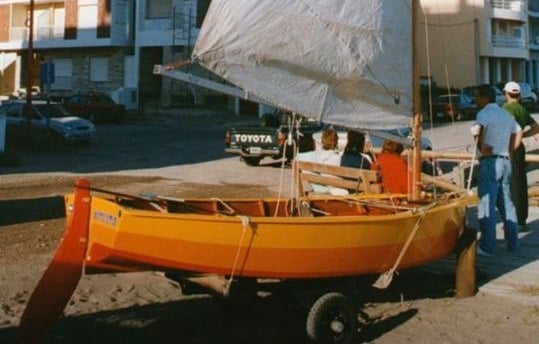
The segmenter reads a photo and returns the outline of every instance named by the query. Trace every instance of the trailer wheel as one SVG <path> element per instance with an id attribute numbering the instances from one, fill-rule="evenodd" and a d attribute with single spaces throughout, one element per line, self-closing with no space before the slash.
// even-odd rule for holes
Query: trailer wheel
<path id="1" fill-rule="evenodd" d="M 243 157 L 244 162 L 249 166 L 258 166 L 261 160 L 261 158 L 259 157 Z"/>
<path id="2" fill-rule="evenodd" d="M 311 308 L 308 314 L 306 325 L 307 336 L 315 343 L 352 343 L 357 336 L 358 324 L 358 317 L 348 298 L 341 293 L 333 292 L 324 295 L 317 300 Z"/>

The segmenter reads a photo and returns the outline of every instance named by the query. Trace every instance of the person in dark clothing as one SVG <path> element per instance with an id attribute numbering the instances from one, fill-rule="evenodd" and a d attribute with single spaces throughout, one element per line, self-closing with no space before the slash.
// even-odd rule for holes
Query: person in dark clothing
<path id="1" fill-rule="evenodd" d="M 528 192 L 527 169 L 525 158 L 526 151 L 523 143 L 521 143 L 511 154 L 512 171 L 510 183 L 511 197 L 515 206 L 519 228 L 519 232 L 525 232 L 529 230 L 527 226 L 528 208 Z M 522 137 L 529 137 L 539 133 L 539 125 L 528 112 L 520 103 L 520 84 L 511 81 L 506 84 L 504 88 L 507 100 L 507 103 L 502 107 L 512 115 L 523 131 Z"/>
<path id="2" fill-rule="evenodd" d="M 365 134 L 355 131 L 348 131 L 347 136 L 347 143 L 344 150 L 343 154 L 341 158 L 341 166 L 358 168 L 363 169 L 370 169 L 371 163 L 370 156 L 364 153 L 365 139 Z"/>

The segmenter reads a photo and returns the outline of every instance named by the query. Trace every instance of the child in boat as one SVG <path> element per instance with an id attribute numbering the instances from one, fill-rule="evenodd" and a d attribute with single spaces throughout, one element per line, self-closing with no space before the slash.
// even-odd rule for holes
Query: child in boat
<path id="1" fill-rule="evenodd" d="M 408 184 L 411 180 L 411 176 L 407 165 L 407 161 L 401 156 L 403 149 L 403 144 L 390 140 L 386 140 L 383 145 L 381 153 L 377 155 L 376 159 L 371 166 L 371 169 L 378 172 L 382 184 L 383 192 L 398 193 L 408 193 Z"/>
<path id="2" fill-rule="evenodd" d="M 318 146 L 316 150 L 297 154 L 297 159 L 300 161 L 304 161 L 330 165 L 340 166 L 341 162 L 341 157 L 338 151 L 338 133 L 332 128 L 327 128 L 323 130 L 321 141 L 323 146 L 319 148 Z M 316 184 L 310 184 L 315 193 L 322 193 L 334 195 L 347 195 L 348 191 L 344 189 Z"/>
<path id="3" fill-rule="evenodd" d="M 358 168 L 363 169 L 370 169 L 372 160 L 370 156 L 364 153 L 365 143 L 365 134 L 355 131 L 348 131 L 347 136 L 347 142 L 340 162 L 341 166 Z"/>

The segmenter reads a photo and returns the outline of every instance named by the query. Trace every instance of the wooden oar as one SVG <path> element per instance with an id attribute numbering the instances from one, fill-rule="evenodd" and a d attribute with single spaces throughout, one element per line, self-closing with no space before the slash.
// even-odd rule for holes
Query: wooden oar
<path id="1" fill-rule="evenodd" d="M 173 202 L 180 203 L 192 210 L 206 213 L 211 214 L 220 214 L 219 212 L 211 211 L 188 203 L 183 199 L 166 196 L 162 196 L 154 194 L 133 195 L 129 194 L 92 187 L 88 186 L 87 188 L 88 190 L 102 193 L 124 198 L 129 199 L 145 201 L 145 202 L 158 201 Z"/>
<path id="2" fill-rule="evenodd" d="M 428 175 L 429 174 L 422 173 L 421 176 L 423 181 L 428 182 L 426 183 L 431 183 L 443 189 L 454 192 L 461 193 L 467 192 L 467 190 L 459 186 L 446 181 L 439 178 Z"/>
<path id="3" fill-rule="evenodd" d="M 424 211 L 421 211 L 417 220 L 400 253 L 397 259 L 391 269 L 381 274 L 372 286 L 379 289 L 384 289 L 388 287 L 391 283 L 395 272 L 401 261 L 408 249 L 420 226 L 420 224 L 425 215 Z"/>
<path id="4" fill-rule="evenodd" d="M 59 247 L 53 259 L 32 294 L 22 316 L 18 331 L 17 343 L 43 343 L 62 313 L 73 293 L 82 275 L 83 269 L 83 263 L 86 255 L 91 202 L 89 189 L 89 181 L 85 179 L 77 180 L 74 198 L 74 204 L 72 216 L 67 225 L 67 229 L 63 237 Z"/>

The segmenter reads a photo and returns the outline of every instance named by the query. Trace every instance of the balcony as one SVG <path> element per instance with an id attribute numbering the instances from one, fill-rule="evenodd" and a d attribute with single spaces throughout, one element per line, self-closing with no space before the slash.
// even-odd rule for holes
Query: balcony
<path id="1" fill-rule="evenodd" d="M 492 43 L 494 47 L 505 48 L 507 48 L 526 49 L 527 47 L 524 39 L 519 38 L 512 36 L 498 35 L 494 35 L 492 38 Z"/>
<path id="2" fill-rule="evenodd" d="M 528 58 L 529 54 L 528 45 L 525 39 L 523 38 L 507 35 L 493 35 L 491 43 L 492 52 L 493 56 L 497 57 L 514 58 Z"/>
<path id="3" fill-rule="evenodd" d="M 539 3 L 529 1 L 529 6 L 528 8 L 529 16 L 535 18 L 539 18 Z"/>
<path id="4" fill-rule="evenodd" d="M 520 0 L 492 0 L 490 1 L 492 8 L 505 9 L 511 10 L 514 11 L 524 11 L 525 9 L 525 5 L 524 1 Z"/>
<path id="5" fill-rule="evenodd" d="M 539 50 L 539 35 L 533 35 L 533 37 L 530 33 L 530 37 L 529 48 L 532 50 Z"/>
<path id="6" fill-rule="evenodd" d="M 64 27 L 46 26 L 41 26 L 43 27 L 36 28 L 34 34 L 34 41 L 36 42 L 46 40 L 62 40 L 64 37 Z M 10 30 L 10 41 L 28 41 L 28 27 L 12 27 Z"/>
<path id="7" fill-rule="evenodd" d="M 64 38 L 64 27 L 56 26 L 42 26 L 36 29 L 35 38 L 37 41 L 44 40 L 60 40 Z"/>
<path id="8" fill-rule="evenodd" d="M 528 12 L 526 6 L 526 2 L 521 0 L 490 0 L 490 4 L 492 9 L 492 17 L 495 18 L 525 22 L 527 21 Z"/>
<path id="9" fill-rule="evenodd" d="M 19 42 L 28 40 L 28 28 L 26 27 L 12 27 L 10 30 L 10 41 L 15 41 Z"/>

